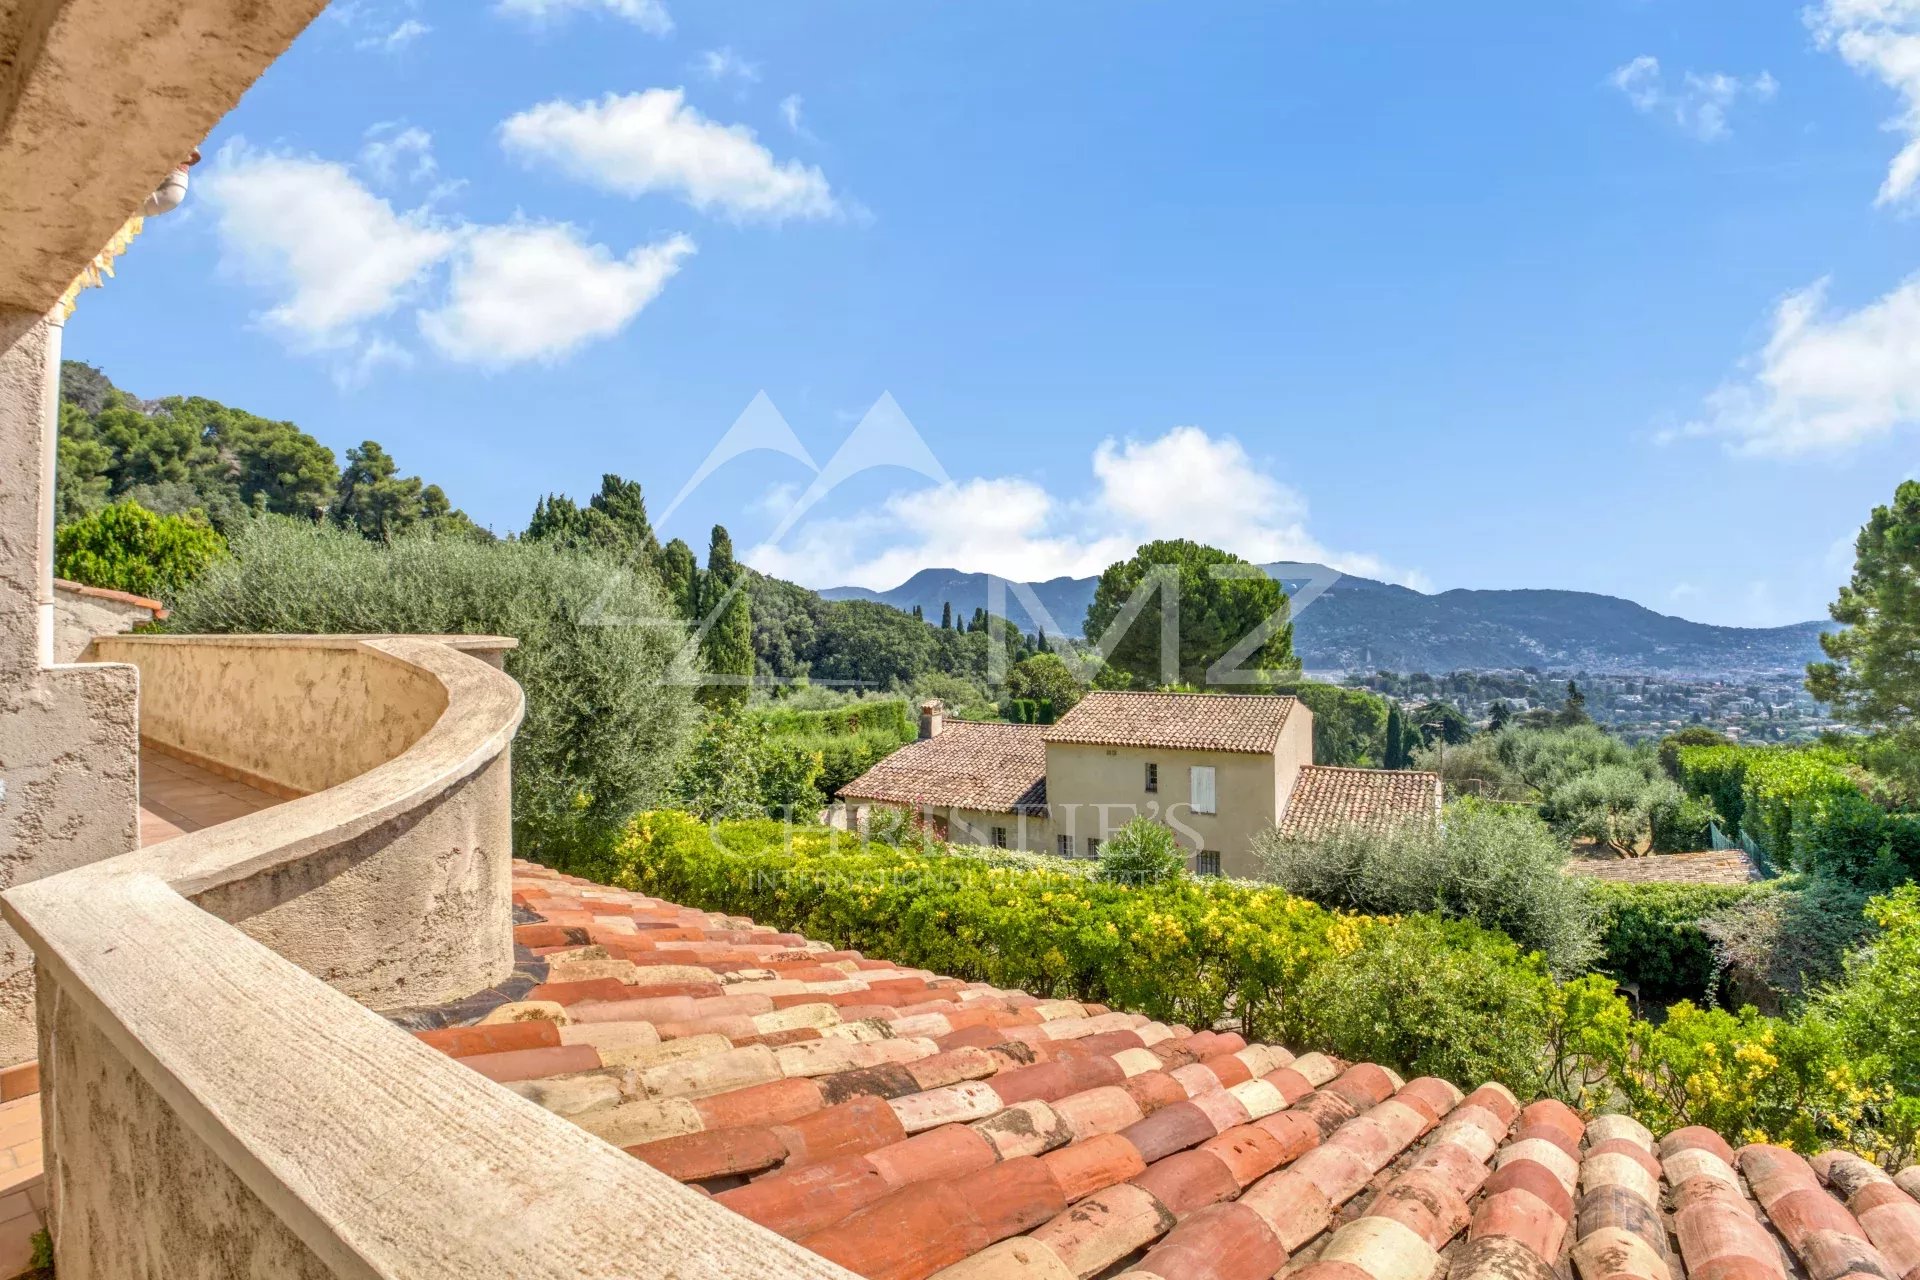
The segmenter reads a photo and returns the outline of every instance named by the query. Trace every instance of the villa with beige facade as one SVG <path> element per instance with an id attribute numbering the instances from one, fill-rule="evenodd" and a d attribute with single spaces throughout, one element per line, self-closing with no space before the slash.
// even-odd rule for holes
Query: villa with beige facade
<path id="1" fill-rule="evenodd" d="M 1051 726 L 950 721 L 937 701 L 921 706 L 921 737 L 840 790 L 855 822 L 874 805 L 921 810 L 954 841 L 1066 856 L 1092 858 L 1108 835 L 1138 816 L 1165 823 L 1189 852 L 1189 867 L 1198 874 L 1255 878 L 1261 873 L 1252 842 L 1269 828 L 1306 836 L 1344 824 L 1380 825 L 1438 814 L 1440 779 L 1432 773 L 1324 767 L 1313 764 L 1313 713 L 1292 696 L 1095 691 Z"/>

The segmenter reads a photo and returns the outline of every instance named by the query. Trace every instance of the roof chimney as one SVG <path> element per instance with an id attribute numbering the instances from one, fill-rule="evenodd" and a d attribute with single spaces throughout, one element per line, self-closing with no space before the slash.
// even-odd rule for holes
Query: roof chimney
<path id="1" fill-rule="evenodd" d="M 942 731 L 944 724 L 944 706 L 941 700 L 933 698 L 921 703 L 919 709 L 919 739 L 924 741 L 938 736 Z"/>

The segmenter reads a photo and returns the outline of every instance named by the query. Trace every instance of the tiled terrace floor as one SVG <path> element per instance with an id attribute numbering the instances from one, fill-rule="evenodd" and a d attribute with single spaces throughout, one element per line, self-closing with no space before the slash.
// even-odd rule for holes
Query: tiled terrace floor
<path id="1" fill-rule="evenodd" d="M 144 847 L 249 814 L 281 802 L 276 797 L 143 745 L 140 754 L 140 797 L 141 843 Z"/>
<path id="2" fill-rule="evenodd" d="M 36 1093 L 0 1105 L 0 1275 L 13 1276 L 25 1271 L 30 1263 L 33 1235 L 43 1228 L 46 1203 L 43 1173 L 40 1101 Z"/>
<path id="3" fill-rule="evenodd" d="M 1733 1146 L 1703 1127 L 1656 1136 L 1627 1116 L 1582 1117 L 1555 1100 L 1525 1105 L 1494 1082 L 1467 1093 L 1440 1079 L 1402 1080 L 1391 1072 L 1065 1000 L 1047 1000 L 891 964 L 734 918 L 593 885 L 521 863 L 515 870 L 516 938 L 541 981 L 521 998 L 461 1012 L 480 1024 L 420 1031 L 421 1039 L 742 1215 L 876 1280 L 1558 1280 L 1920 1280 L 1920 1168 L 1893 1178 L 1842 1152 L 1807 1160 L 1774 1146 Z"/>

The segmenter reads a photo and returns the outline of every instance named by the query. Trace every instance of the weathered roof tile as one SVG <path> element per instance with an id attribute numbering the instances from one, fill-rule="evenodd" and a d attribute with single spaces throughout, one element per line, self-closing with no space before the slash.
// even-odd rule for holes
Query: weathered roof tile
<path id="1" fill-rule="evenodd" d="M 1423 772 L 1316 766 L 1301 768 L 1277 827 L 1284 837 L 1308 839 L 1348 826 L 1376 831 L 1414 820 L 1432 820 L 1440 813 L 1441 787 L 1439 775 Z"/>
<path id="2" fill-rule="evenodd" d="M 1920 1280 L 1920 1206 L 1899 1181 L 1842 1152 L 1807 1161 L 1774 1147 L 1733 1148 L 1709 1129 L 1682 1129 L 1661 1143 L 1629 1117 L 1583 1118 L 1557 1101 L 1526 1105 L 1491 1082 L 1464 1096 L 1452 1083 L 1255 1044 L 1231 1033 L 1162 1026 L 1097 1005 L 1039 999 L 846 955 L 839 970 L 815 963 L 827 951 L 736 918 L 695 911 L 521 867 L 515 898 L 552 925 L 594 920 L 597 938 L 637 939 L 596 956 L 570 933 L 554 954 L 575 965 L 670 953 L 675 984 L 640 985 L 651 966 L 594 979 L 578 1000 L 518 1005 L 491 1024 L 422 1034 L 422 1042 L 474 1064 L 554 1072 L 506 1085 L 672 1176 L 716 1191 L 715 1201 L 867 1275 L 918 1280 L 1066 1280 L 1124 1271 L 1126 1280 L 1262 1280 L 1284 1266 L 1290 1280 L 1427 1280 L 1444 1259 L 1450 1280 L 1565 1280 L 1568 1251 L 1577 1280 L 1783 1280 L 1782 1241 L 1805 1280 Z"/>
<path id="3" fill-rule="evenodd" d="M 1054 724 L 1043 728 L 1040 736 L 1048 743 L 1151 747 L 1188 750 L 1271 753 L 1296 702 L 1291 696 L 1093 691 Z"/>

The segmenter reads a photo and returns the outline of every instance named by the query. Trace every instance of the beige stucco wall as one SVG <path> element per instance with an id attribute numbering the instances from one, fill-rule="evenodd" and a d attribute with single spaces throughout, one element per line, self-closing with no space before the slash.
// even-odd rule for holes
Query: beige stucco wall
<path id="1" fill-rule="evenodd" d="M 57 663 L 76 663 L 84 660 L 94 637 L 124 633 L 154 620 L 156 611 L 150 604 L 138 603 L 137 598 L 114 592 L 98 592 L 55 581 L 53 605 L 53 660 Z"/>
<path id="2" fill-rule="evenodd" d="M 439 683 L 377 653 L 324 637 L 101 636 L 91 650 L 99 660 L 132 663 L 141 671 L 140 722 L 142 736 L 193 758 L 210 760 L 299 794 L 324 790 L 394 758 L 419 738 L 446 707 Z"/>
<path id="3" fill-rule="evenodd" d="M 53 663 L 52 506 L 59 331 L 38 315 L 0 311 L 0 891 L 132 850 L 138 839 L 136 673 L 130 666 L 61 666 Z M 28 1060 L 35 1056 L 33 974 L 30 951 L 12 930 L 0 925 L 0 1066 Z"/>
<path id="4" fill-rule="evenodd" d="M 1312 717 L 1305 707 L 1296 706 L 1290 713 L 1273 753 L 1201 752 L 1152 747 L 1112 747 L 1057 743 L 1047 744 L 1047 776 L 1050 819 L 1049 844 L 1058 832 L 1072 831 L 1077 849 L 1084 846 L 1084 835 L 1113 830 L 1135 816 L 1149 816 L 1169 825 L 1185 848 L 1220 852 L 1223 875 L 1256 879 L 1264 870 L 1252 850 L 1254 838 L 1277 821 L 1301 767 L 1312 762 Z M 1205 814 L 1193 810 L 1190 768 L 1211 766 L 1215 771 L 1215 813 Z M 1158 790 L 1153 794 L 1144 789 L 1147 763 L 1158 765 Z"/>
<path id="5" fill-rule="evenodd" d="M 44 1060 L 58 1063 L 58 1072 L 46 1075 L 40 1102 L 45 1130 L 58 1138 L 45 1146 L 46 1176 L 52 1210 L 50 1230 L 59 1241 L 58 1269 L 62 1280 L 116 1280 L 145 1276 L 200 1280 L 271 1277 L 275 1280 L 325 1280 L 335 1275 L 179 1117 L 55 981 L 40 982 L 40 1024 L 48 1047 Z"/>

